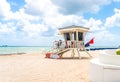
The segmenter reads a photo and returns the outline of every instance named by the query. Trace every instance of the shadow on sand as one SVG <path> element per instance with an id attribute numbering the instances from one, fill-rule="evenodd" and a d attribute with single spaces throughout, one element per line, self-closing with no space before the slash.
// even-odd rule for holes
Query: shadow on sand
<path id="1" fill-rule="evenodd" d="M 0 56 L 9 56 L 14 55 L 18 55 L 27 54 L 25 53 L 11 53 L 7 54 L 0 54 Z"/>
<path id="2" fill-rule="evenodd" d="M 79 60 L 86 59 L 90 59 L 90 57 L 80 57 L 82 58 L 76 57 L 64 57 L 59 60 Z"/>

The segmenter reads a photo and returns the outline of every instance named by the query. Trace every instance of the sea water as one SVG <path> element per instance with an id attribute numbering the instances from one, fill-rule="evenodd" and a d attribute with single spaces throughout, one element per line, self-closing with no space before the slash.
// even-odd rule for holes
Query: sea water
<path id="1" fill-rule="evenodd" d="M 49 50 L 53 48 L 49 46 L 9 46 L 5 47 L 1 46 L 0 49 L 0 55 L 3 54 L 8 54 L 21 53 L 36 53 L 49 51 Z M 100 47 L 96 46 L 90 46 L 92 47 L 88 47 L 87 49 L 96 50 L 109 49 L 114 48 L 116 47 L 102 47 L 98 46 Z"/>
<path id="2" fill-rule="evenodd" d="M 12 46 L 2 47 L 1 45 L 0 50 L 0 54 L 7 54 L 20 53 L 35 53 L 49 50 L 51 47 L 45 46 Z"/>

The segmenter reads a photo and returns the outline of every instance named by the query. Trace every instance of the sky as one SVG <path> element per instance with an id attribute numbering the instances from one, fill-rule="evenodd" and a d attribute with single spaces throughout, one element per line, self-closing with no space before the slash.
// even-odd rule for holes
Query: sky
<path id="1" fill-rule="evenodd" d="M 60 28 L 73 25 L 86 27 L 90 29 L 90 32 L 86 34 L 85 38 L 85 42 L 89 41 L 93 36 L 94 38 L 94 44 L 91 46 L 116 46 L 116 47 L 120 45 L 120 0 L 71 0 L 0 0 L 0 45 L 20 46 L 51 46 L 53 45 L 53 41 L 57 40 L 62 39 L 62 36 L 58 35 L 59 31 L 58 32 L 58 28 Z"/>

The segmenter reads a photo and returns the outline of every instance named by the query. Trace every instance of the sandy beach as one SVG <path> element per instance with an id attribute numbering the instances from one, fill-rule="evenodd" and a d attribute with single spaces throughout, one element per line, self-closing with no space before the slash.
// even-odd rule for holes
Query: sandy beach
<path id="1" fill-rule="evenodd" d="M 82 59 L 79 59 L 77 54 L 76 57 L 72 59 L 69 57 L 71 57 L 70 53 L 72 52 L 67 52 L 67 53 L 63 55 L 63 59 L 46 59 L 44 55 L 40 53 L 23 54 L 17 55 L 12 55 L 0 56 L 0 82 L 90 82 L 89 77 L 89 62 L 91 58 L 85 53 L 81 53 L 81 55 Z M 91 51 L 89 52 L 93 57 L 98 57 L 100 51 Z"/>

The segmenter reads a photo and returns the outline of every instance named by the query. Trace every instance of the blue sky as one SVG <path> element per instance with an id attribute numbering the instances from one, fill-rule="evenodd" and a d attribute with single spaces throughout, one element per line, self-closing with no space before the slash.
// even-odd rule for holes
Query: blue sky
<path id="1" fill-rule="evenodd" d="M 64 27 L 72 25 L 82 26 L 90 28 L 90 32 L 85 36 L 85 40 L 86 42 L 90 40 L 93 36 L 95 38 L 95 42 L 92 46 L 116 46 L 120 45 L 120 0 L 85 0 L 87 1 L 81 0 L 0 0 L 0 45 L 4 45 L 23 46 L 51 46 L 53 41 L 59 39 L 63 38 L 62 37 L 58 35 L 58 28 Z"/>

